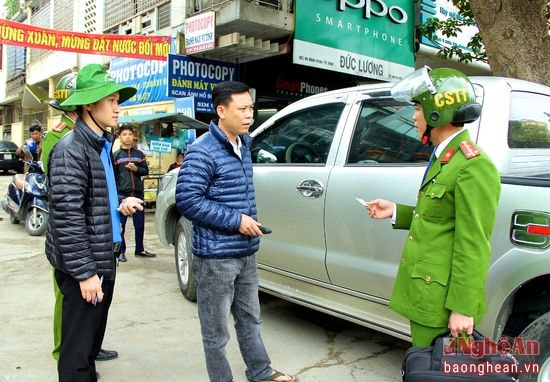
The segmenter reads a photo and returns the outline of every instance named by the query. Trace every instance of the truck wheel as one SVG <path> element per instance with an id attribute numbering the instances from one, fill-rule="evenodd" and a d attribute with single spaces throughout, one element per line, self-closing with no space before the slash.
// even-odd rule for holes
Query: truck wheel
<path id="1" fill-rule="evenodd" d="M 184 218 L 181 218 L 178 222 L 175 235 L 175 257 L 177 276 L 181 292 L 188 301 L 196 301 L 196 287 L 195 280 L 192 268 L 192 224 Z"/>
<path id="2" fill-rule="evenodd" d="M 539 346 L 539 350 L 538 354 L 529 354 L 516 356 L 520 364 L 520 370 L 526 371 L 528 367 L 532 368 L 535 363 L 540 368 L 540 372 L 537 374 L 519 374 L 520 381 L 540 381 L 550 381 L 550 312 L 547 312 L 531 323 L 523 330 L 519 336 L 521 338 L 525 341 L 529 340 L 534 341 L 538 341 Z"/>
<path id="3" fill-rule="evenodd" d="M 39 209 L 35 208 L 28 212 L 25 222 L 25 227 L 29 235 L 34 236 L 39 236 L 44 234 L 46 230 L 47 226 L 48 217 L 48 213 Z"/>

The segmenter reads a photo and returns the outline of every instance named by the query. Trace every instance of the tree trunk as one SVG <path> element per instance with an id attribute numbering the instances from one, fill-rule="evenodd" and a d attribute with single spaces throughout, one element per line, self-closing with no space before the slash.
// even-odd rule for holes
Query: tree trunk
<path id="1" fill-rule="evenodd" d="M 547 0 L 469 0 L 485 47 L 490 67 L 493 75 L 518 78 L 550 86 L 550 37 L 545 16 L 545 9 Z"/>

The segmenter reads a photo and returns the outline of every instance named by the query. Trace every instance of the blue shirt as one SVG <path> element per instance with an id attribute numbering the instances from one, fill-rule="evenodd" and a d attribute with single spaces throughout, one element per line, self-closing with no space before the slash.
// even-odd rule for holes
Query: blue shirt
<path id="1" fill-rule="evenodd" d="M 117 243 L 122 241 L 120 222 L 120 217 L 117 208 L 119 206 L 113 166 L 110 155 L 112 144 L 104 137 L 101 138 L 105 143 L 101 152 L 100 157 L 105 170 L 108 191 L 113 237 L 113 242 Z"/>

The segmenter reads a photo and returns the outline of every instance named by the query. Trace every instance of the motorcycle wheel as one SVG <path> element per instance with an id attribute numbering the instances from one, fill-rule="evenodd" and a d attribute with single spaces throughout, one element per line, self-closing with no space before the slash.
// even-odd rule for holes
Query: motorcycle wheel
<path id="1" fill-rule="evenodd" d="M 47 226 L 48 217 L 48 213 L 42 210 L 38 209 L 32 209 L 28 214 L 25 223 L 25 227 L 29 235 L 34 236 L 39 236 L 44 234 L 46 230 Z"/>
<path id="2" fill-rule="evenodd" d="M 10 219 L 10 223 L 14 224 L 18 224 L 19 223 L 19 219 L 15 216 L 14 212 L 10 211 L 9 215 Z"/>

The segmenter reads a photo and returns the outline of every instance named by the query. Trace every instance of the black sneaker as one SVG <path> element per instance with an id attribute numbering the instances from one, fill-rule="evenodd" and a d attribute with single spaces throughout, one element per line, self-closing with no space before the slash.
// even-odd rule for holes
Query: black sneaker
<path id="1" fill-rule="evenodd" d="M 118 256 L 119 263 L 120 262 L 127 262 L 127 257 L 126 257 L 124 252 L 121 252 Z"/>
<path id="2" fill-rule="evenodd" d="M 135 256 L 140 257 L 147 257 L 151 258 L 156 257 L 156 254 L 154 253 L 149 252 L 145 250 L 141 252 L 137 252 L 136 251 Z"/>

